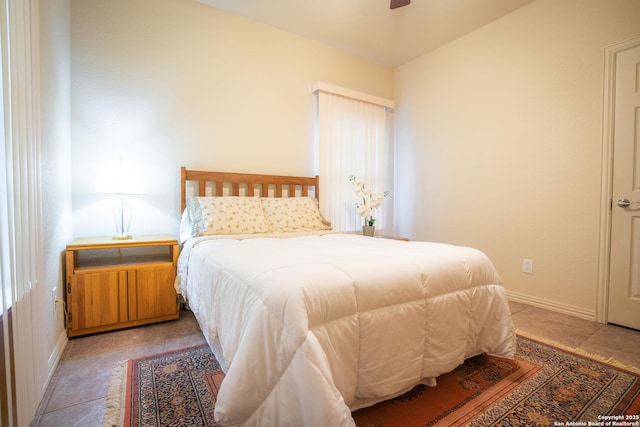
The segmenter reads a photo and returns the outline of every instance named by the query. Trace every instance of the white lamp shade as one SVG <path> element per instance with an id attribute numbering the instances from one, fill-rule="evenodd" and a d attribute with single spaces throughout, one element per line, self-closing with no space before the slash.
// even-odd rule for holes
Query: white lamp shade
<path id="1" fill-rule="evenodd" d="M 139 195 L 146 194 L 146 188 L 137 164 L 134 160 L 119 158 L 115 158 L 107 161 L 103 169 L 95 189 L 95 193 L 102 193 L 128 195 Z"/>

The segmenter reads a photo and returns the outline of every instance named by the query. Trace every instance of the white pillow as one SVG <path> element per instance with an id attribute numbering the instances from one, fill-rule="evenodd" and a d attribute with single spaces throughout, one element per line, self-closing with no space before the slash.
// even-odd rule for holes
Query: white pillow
<path id="1" fill-rule="evenodd" d="M 242 197 L 228 196 L 226 197 L 192 197 L 187 200 L 187 208 L 189 212 L 189 218 L 191 225 L 191 232 L 192 236 L 225 234 L 243 234 L 264 233 L 270 230 L 265 217 L 260 199 L 253 197 Z"/>
<path id="2" fill-rule="evenodd" d="M 182 214 L 179 229 L 179 235 L 180 243 L 182 243 L 194 236 L 192 233 L 191 224 L 190 222 L 188 208 L 185 208 Z"/>
<path id="3" fill-rule="evenodd" d="M 263 198 L 261 199 L 267 221 L 271 231 L 279 232 L 294 231 L 311 231 L 330 230 L 331 226 L 322 216 L 319 211 L 317 200 L 313 198 L 303 197 L 291 197 L 289 198 Z"/>

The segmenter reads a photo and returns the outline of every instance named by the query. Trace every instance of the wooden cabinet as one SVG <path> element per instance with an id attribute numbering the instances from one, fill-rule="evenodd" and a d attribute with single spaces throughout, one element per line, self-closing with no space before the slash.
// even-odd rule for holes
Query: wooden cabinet
<path id="1" fill-rule="evenodd" d="M 153 236 L 140 236 L 127 240 L 114 240 L 108 237 L 76 239 L 66 247 L 66 275 L 67 333 L 69 337 L 117 329 L 168 320 L 177 319 L 179 315 L 179 303 L 174 286 L 178 253 L 178 241 L 170 235 L 155 235 Z"/>

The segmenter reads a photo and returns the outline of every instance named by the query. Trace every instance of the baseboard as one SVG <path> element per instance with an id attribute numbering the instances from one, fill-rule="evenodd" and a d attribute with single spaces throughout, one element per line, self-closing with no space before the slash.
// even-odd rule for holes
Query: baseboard
<path id="1" fill-rule="evenodd" d="M 507 289 L 506 293 L 510 301 L 512 301 L 537 307 L 553 311 L 592 321 L 596 321 L 596 315 L 595 310 L 589 310 L 582 308 L 549 300 L 515 292 L 509 291 Z"/>
<path id="2" fill-rule="evenodd" d="M 48 370 L 47 379 L 44 384 L 42 388 L 43 392 L 47 388 L 58 364 L 62 356 L 62 354 L 68 342 L 67 333 L 65 328 L 60 334 L 57 341 L 55 346 L 51 354 L 48 359 Z"/>

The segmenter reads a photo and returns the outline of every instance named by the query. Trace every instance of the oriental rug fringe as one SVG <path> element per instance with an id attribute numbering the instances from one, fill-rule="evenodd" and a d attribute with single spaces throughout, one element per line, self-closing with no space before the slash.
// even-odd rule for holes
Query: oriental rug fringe
<path id="1" fill-rule="evenodd" d="M 353 413 L 358 427 L 467 426 L 568 426 L 595 425 L 640 426 L 640 368 L 621 366 L 611 360 L 605 360 L 519 333 L 516 358 L 512 360 L 483 355 L 471 358 L 453 371 L 439 377 L 437 387 L 417 386 L 408 393 Z M 127 361 L 114 372 L 103 426 L 217 426 L 213 418 L 216 394 L 224 375 L 207 345 Z"/>

